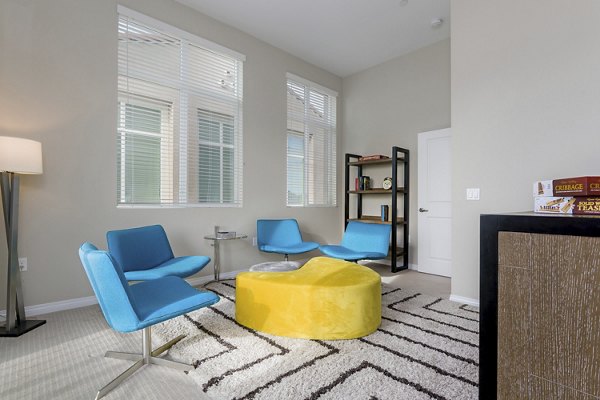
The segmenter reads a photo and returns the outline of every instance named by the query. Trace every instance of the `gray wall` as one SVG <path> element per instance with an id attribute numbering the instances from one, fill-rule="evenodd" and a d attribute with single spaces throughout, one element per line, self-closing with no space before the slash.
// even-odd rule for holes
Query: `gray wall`
<path id="1" fill-rule="evenodd" d="M 117 21 L 115 0 L 3 0 L 0 5 L 0 135 L 27 137 L 43 143 L 44 175 L 22 178 L 19 255 L 28 257 L 29 270 L 23 274 L 25 304 L 30 305 L 88 296 L 92 293 L 77 256 L 77 248 L 86 239 L 104 248 L 106 230 L 158 223 L 165 226 L 176 255 L 193 254 L 212 255 L 212 249 L 202 236 L 212 233 L 214 224 L 254 236 L 256 219 L 260 217 L 296 217 L 306 237 L 324 242 L 337 242 L 341 236 L 340 208 L 291 209 L 285 206 L 286 183 L 285 168 L 286 93 L 285 74 L 291 72 L 337 91 L 341 91 L 341 79 L 245 34 L 170 0 L 121 0 L 123 5 L 242 53 L 247 57 L 244 67 L 244 208 L 128 209 L 116 209 L 116 135 Z M 226 243 L 223 247 L 223 271 L 237 270 L 257 262 L 281 258 L 259 254 L 249 240 Z M 3 228 L 0 232 L 0 260 L 6 260 L 5 236 Z M 213 269 L 209 266 L 199 275 L 209 275 Z M 5 272 L 0 277 L 0 287 L 5 287 Z M 4 296 L 0 296 L 0 309 L 4 304 Z"/>
<path id="2" fill-rule="evenodd" d="M 532 210 L 532 182 L 538 179 L 600 174 L 598 152 L 600 144 L 600 2 L 596 0 L 561 1 L 557 0 L 539 1 L 505 0 L 500 1 L 452 0 L 452 65 L 453 191 L 453 267 L 452 294 L 478 299 L 479 273 L 479 213 Z M 466 187 L 481 187 L 481 202 L 465 201 Z"/>
<path id="3" fill-rule="evenodd" d="M 343 153 L 366 154 L 390 154 L 392 145 L 403 147 L 411 150 L 410 235 L 410 264 L 417 264 L 417 156 L 418 133 L 450 126 L 450 40 L 448 39 L 389 61 L 343 79 L 343 128 L 344 134 Z M 364 212 L 379 214 L 379 203 L 383 204 L 382 199 L 365 198 Z M 367 174 L 375 175 L 377 187 L 381 187 L 381 180 L 390 174 L 389 169 L 371 170 Z"/>

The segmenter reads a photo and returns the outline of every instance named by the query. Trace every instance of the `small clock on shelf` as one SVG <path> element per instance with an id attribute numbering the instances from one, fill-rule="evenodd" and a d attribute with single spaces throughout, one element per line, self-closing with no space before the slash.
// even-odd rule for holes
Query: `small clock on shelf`
<path id="1" fill-rule="evenodd" d="M 382 188 L 386 190 L 390 190 L 392 187 L 392 178 L 390 177 L 385 177 L 382 184 Z"/>

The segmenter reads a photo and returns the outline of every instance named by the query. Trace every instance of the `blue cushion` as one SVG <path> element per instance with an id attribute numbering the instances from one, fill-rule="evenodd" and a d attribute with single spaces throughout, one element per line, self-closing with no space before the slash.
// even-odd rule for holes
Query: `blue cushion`
<path id="1" fill-rule="evenodd" d="M 124 272 L 149 269 L 162 264 L 173 258 L 174 256 L 163 227 L 159 225 L 149 226 L 122 230 L 108 231 L 107 236 L 108 250 L 117 263 Z"/>
<path id="2" fill-rule="evenodd" d="M 352 221 L 348 223 L 340 246 L 333 245 L 321 246 L 320 251 L 331 257 L 354 261 L 364 259 L 381 259 L 387 257 L 389 247 L 391 231 L 391 225 L 385 224 L 375 224 Z"/>
<path id="3" fill-rule="evenodd" d="M 298 244 L 282 247 L 284 246 L 268 245 L 266 244 L 261 246 L 259 249 L 262 251 L 266 252 L 290 254 L 298 254 L 307 252 L 318 248 L 319 244 L 315 242 L 303 242 Z"/>
<path id="4" fill-rule="evenodd" d="M 372 252 L 387 255 L 389 249 L 391 229 L 391 225 L 383 224 L 375 224 L 352 221 L 347 224 L 346 230 L 342 239 L 341 245 L 356 252 Z"/>
<path id="5" fill-rule="evenodd" d="M 131 291 L 135 301 L 137 314 L 140 319 L 137 329 L 141 329 L 186 313 L 190 312 L 199 308 L 204 307 L 217 303 L 220 299 L 217 295 L 209 291 L 196 289 L 180 278 L 172 276 L 142 282 L 131 286 Z"/>
<path id="6" fill-rule="evenodd" d="M 205 256 L 185 256 L 173 258 L 156 267 L 146 270 L 134 270 L 123 273 L 128 281 L 139 281 L 150 280 L 168 276 L 177 276 L 183 278 L 190 276 L 196 273 L 206 266 L 210 262 L 210 258 Z"/>
<path id="7" fill-rule="evenodd" d="M 385 258 L 388 254 L 373 252 L 364 252 L 354 251 L 345 247 L 336 245 L 323 245 L 325 246 L 320 246 L 319 250 L 324 254 L 330 257 L 346 260 L 354 261 L 366 259 L 380 259 Z"/>
<path id="8" fill-rule="evenodd" d="M 317 249 L 320 245 L 315 242 L 303 242 L 298 223 L 295 219 L 259 219 L 257 222 L 257 244 L 260 251 L 284 254 L 298 254 Z"/>

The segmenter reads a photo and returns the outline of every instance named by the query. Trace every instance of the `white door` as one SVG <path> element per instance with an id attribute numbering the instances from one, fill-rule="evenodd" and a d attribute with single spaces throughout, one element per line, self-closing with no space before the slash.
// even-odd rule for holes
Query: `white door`
<path id="1" fill-rule="evenodd" d="M 421 133 L 418 136 L 418 270 L 421 272 L 451 277 L 451 128 Z"/>

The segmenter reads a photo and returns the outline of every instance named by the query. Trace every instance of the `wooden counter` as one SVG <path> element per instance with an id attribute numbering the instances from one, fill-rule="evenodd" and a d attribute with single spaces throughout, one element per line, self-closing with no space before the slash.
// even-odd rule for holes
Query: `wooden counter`
<path id="1" fill-rule="evenodd" d="M 570 399 L 591 400 L 600 398 L 600 217 L 523 213 L 513 214 L 481 215 L 480 223 L 480 399 L 490 400 L 545 399 Z"/>

